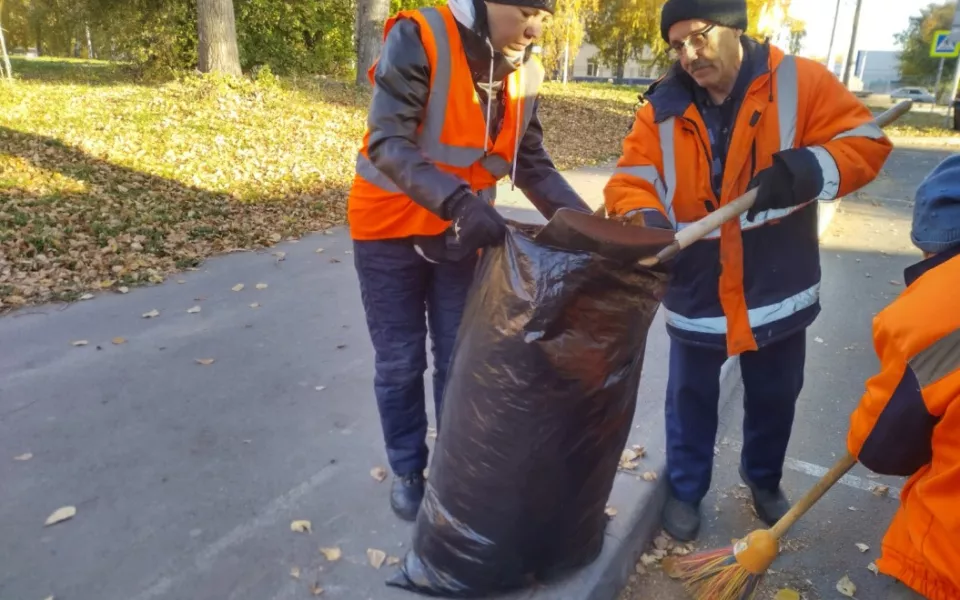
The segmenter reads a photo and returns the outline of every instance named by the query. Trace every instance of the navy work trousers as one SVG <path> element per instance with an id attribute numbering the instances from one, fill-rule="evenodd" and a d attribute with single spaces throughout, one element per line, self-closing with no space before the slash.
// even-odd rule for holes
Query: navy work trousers
<path id="1" fill-rule="evenodd" d="M 408 240 L 354 241 L 354 256 L 368 328 L 375 352 L 375 373 L 374 386 L 389 463 L 395 475 L 406 475 L 424 470 L 428 461 L 424 374 L 427 368 L 426 339 L 429 330 L 433 355 L 433 392 L 438 429 L 448 367 L 477 261 L 476 253 L 458 263 L 433 263 L 423 258 Z"/>
<path id="2" fill-rule="evenodd" d="M 672 340 L 666 405 L 667 473 L 673 494 L 681 501 L 699 503 L 710 488 L 718 421 L 721 367 L 727 358 L 725 349 L 699 347 Z M 779 486 L 787 447 L 793 425 L 796 402 L 803 385 L 806 342 L 805 330 L 758 350 L 739 355 L 744 387 L 743 447 L 741 454 L 741 466 L 751 482 L 763 489 L 775 490 Z"/>

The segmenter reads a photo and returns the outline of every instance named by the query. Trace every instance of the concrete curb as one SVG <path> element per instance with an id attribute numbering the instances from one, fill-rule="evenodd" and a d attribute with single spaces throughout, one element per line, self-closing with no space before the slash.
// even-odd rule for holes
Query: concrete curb
<path id="1" fill-rule="evenodd" d="M 887 136 L 895 147 L 943 148 L 960 148 L 960 136 L 956 137 L 934 137 L 912 136 Z"/>

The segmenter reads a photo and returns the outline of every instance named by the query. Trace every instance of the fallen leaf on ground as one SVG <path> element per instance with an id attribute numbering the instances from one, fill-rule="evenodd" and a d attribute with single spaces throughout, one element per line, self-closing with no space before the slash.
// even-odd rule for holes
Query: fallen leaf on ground
<path id="1" fill-rule="evenodd" d="M 192 314 L 200 313 L 202 309 L 201 308 L 200 306 L 195 306 L 187 310 L 187 313 Z"/>
<path id="2" fill-rule="evenodd" d="M 342 262 L 338 259 L 334 258 L 331 258 L 329 262 L 334 264 Z"/>
<path id="3" fill-rule="evenodd" d="M 215 363 L 215 359 L 211 358 L 205 358 L 203 359 L 196 359 L 196 362 L 201 365 L 205 366 L 209 366 Z"/>
<path id="4" fill-rule="evenodd" d="M 88 345 L 90 343 L 86 340 L 78 340 L 71 343 L 75 347 L 80 347 Z"/>
<path id="5" fill-rule="evenodd" d="M 323 391 L 327 388 L 324 386 L 316 386 L 315 389 L 317 391 Z"/>
<path id="6" fill-rule="evenodd" d="M 268 284 L 264 283 L 259 283 L 254 287 L 259 290 L 263 290 L 268 288 Z"/>
<path id="7" fill-rule="evenodd" d="M 658 477 L 656 473 L 651 471 L 650 471 L 643 473 L 642 477 L 644 480 L 649 482 L 657 480 Z"/>
<path id="8" fill-rule="evenodd" d="M 324 248 L 319 248 L 314 252 L 318 254 L 325 252 Z"/>
<path id="9" fill-rule="evenodd" d="M 324 589 L 317 584 L 311 584 L 310 589 L 311 594 L 314 596 L 319 596 L 323 594 L 324 593 Z"/>
<path id="10" fill-rule="evenodd" d="M 880 497 L 885 497 L 889 495 L 889 486 L 883 485 L 877 485 L 871 490 L 874 495 Z"/>
<path id="11" fill-rule="evenodd" d="M 291 531 L 299 533 L 312 533 L 312 526 L 310 521 L 306 520 L 295 520 L 291 522 L 290 527 Z"/>
<path id="12" fill-rule="evenodd" d="M 241 291 L 245 288 L 244 284 L 241 283 L 236 285 L 232 288 L 232 291 L 237 292 Z"/>
<path id="13" fill-rule="evenodd" d="M 386 563 L 389 566 L 394 566 L 400 563 L 400 558 L 392 556 L 391 556 L 387 558 Z"/>
<path id="14" fill-rule="evenodd" d="M 116 337 L 112 339 L 112 343 L 115 345 L 120 345 L 125 344 L 127 340 L 125 338 L 121 337 Z"/>
<path id="15" fill-rule="evenodd" d="M 25 453 L 15 457 L 14 458 L 15 461 L 28 461 L 32 459 L 34 454 L 30 453 Z"/>
<path id="16" fill-rule="evenodd" d="M 375 467 L 370 471 L 370 475 L 378 482 L 382 482 L 386 479 L 387 475 L 386 470 L 382 467 Z"/>
<path id="17" fill-rule="evenodd" d="M 384 563 L 386 559 L 386 555 L 383 551 L 376 549 L 367 549 L 367 555 L 370 565 L 379 570 Z"/>
<path id="18" fill-rule="evenodd" d="M 617 509 L 611 506 L 607 506 L 605 509 L 605 514 L 610 518 L 611 518 L 615 517 L 618 513 Z"/>
<path id="19" fill-rule="evenodd" d="M 155 309 L 143 314 L 142 317 L 146 319 L 154 318 L 160 316 L 160 312 Z"/>
<path id="20" fill-rule="evenodd" d="M 639 458 L 637 453 L 632 449 L 626 449 L 622 452 L 621 459 L 621 464 L 637 460 Z"/>
<path id="21" fill-rule="evenodd" d="M 856 512 L 860 510 L 856 508 L 851 506 L 852 507 L 848 507 L 848 510 L 852 512 Z"/>
<path id="22" fill-rule="evenodd" d="M 653 542 L 656 549 L 663 550 L 667 549 L 669 545 L 669 539 L 665 535 L 661 534 L 656 537 Z"/>
<path id="23" fill-rule="evenodd" d="M 895 280 L 891 280 L 889 283 L 894 286 L 898 286 L 902 285 L 901 282 Z"/>
<path id="24" fill-rule="evenodd" d="M 643 566 L 652 566 L 658 562 L 657 558 L 651 554 L 643 553 L 640 558 L 640 561 Z"/>
<path id="25" fill-rule="evenodd" d="M 94 295 L 89 293 L 85 293 L 87 294 L 83 294 L 79 299 L 82 301 L 85 301 L 90 300 L 94 298 Z"/>
<path id="26" fill-rule="evenodd" d="M 861 553 L 865 553 L 866 552 L 870 549 L 868 545 L 861 543 L 856 543 L 855 545 Z"/>
<path id="27" fill-rule="evenodd" d="M 638 445 L 632 445 L 632 449 L 636 454 L 637 458 L 644 458 L 647 454 L 644 446 Z"/>
<path id="28" fill-rule="evenodd" d="M 778 590 L 773 600 L 800 600 L 800 595 L 797 591 L 787 588 Z"/>
<path id="29" fill-rule="evenodd" d="M 279 251 L 272 254 L 275 258 L 276 256 L 277 262 L 281 262 L 285 260 L 286 256 L 286 252 Z"/>
<path id="30" fill-rule="evenodd" d="M 291 568 L 290 575 L 295 579 L 299 579 L 301 575 L 300 568 L 295 566 Z"/>
<path id="31" fill-rule="evenodd" d="M 320 552 L 324 555 L 327 561 L 334 562 L 340 560 L 342 553 L 340 547 L 330 547 L 328 548 L 320 548 Z"/>
<path id="32" fill-rule="evenodd" d="M 185 280 L 179 279 L 181 280 L 177 280 L 177 284 L 179 284 L 181 285 L 186 283 L 186 280 Z"/>
<path id="33" fill-rule="evenodd" d="M 66 506 L 57 510 L 48 517 L 45 523 L 45 526 L 49 526 L 71 519 L 76 515 L 77 511 L 74 506 Z"/>
<path id="34" fill-rule="evenodd" d="M 823 339 L 819 337 L 815 337 L 815 339 L 814 341 L 818 343 L 824 343 L 824 341 Z"/>
<path id="35" fill-rule="evenodd" d="M 261 304 L 256 302 L 251 304 L 250 303 L 250 307 L 254 309 L 260 308 Z"/>
<path id="36" fill-rule="evenodd" d="M 837 582 L 836 586 L 836 590 L 845 596 L 853 598 L 857 590 L 856 586 L 850 579 L 846 574 L 843 578 Z"/>
<path id="37" fill-rule="evenodd" d="M 121 294 L 128 294 L 129 292 L 129 288 L 125 286 L 121 286 L 116 290 Z"/>
<path id="38" fill-rule="evenodd" d="M 877 566 L 874 562 L 872 562 L 867 565 L 867 569 L 876 575 L 879 575 L 879 570 Z"/>

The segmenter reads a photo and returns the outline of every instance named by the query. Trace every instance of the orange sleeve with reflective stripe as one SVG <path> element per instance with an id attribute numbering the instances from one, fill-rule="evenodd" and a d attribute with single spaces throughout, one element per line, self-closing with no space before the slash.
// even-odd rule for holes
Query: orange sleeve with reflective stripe
<path id="1" fill-rule="evenodd" d="M 872 181 L 879 173 L 892 149 L 892 144 L 882 131 L 871 127 L 874 117 L 870 110 L 831 73 L 823 65 L 807 59 L 797 58 L 800 89 L 805 92 L 808 109 L 799 113 L 805 117 L 798 146 L 820 146 L 827 150 L 835 162 L 839 173 L 839 188 L 835 198 L 852 193 Z M 815 85 L 803 85 L 812 81 Z"/>
<path id="2" fill-rule="evenodd" d="M 634 125 L 623 144 L 623 153 L 617 164 L 616 170 L 604 189 L 605 206 L 609 215 L 622 215 L 637 209 L 655 209 L 667 216 L 657 190 L 657 184 L 662 178 L 662 157 L 658 129 L 654 121 L 653 105 L 648 102 L 637 112 Z"/>

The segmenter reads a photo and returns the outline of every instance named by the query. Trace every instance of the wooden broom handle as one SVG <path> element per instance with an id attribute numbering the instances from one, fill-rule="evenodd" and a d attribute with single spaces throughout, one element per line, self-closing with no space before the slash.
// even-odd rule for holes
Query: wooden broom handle
<path id="1" fill-rule="evenodd" d="M 838 481 L 857 463 L 857 459 L 847 452 L 799 501 L 794 504 L 791 508 L 770 530 L 775 539 L 779 539 Z"/>

